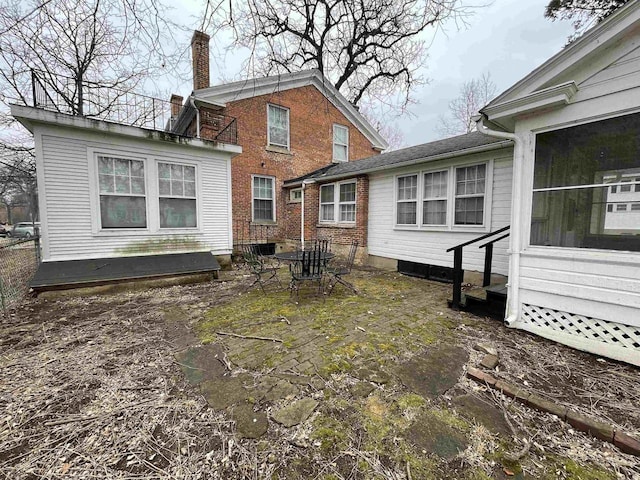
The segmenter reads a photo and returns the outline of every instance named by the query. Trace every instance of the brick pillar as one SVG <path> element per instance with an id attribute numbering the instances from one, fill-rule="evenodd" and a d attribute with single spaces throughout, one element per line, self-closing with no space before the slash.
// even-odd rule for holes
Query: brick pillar
<path id="1" fill-rule="evenodd" d="M 356 222 L 357 228 L 357 237 L 361 246 L 366 247 L 368 238 L 368 219 L 369 213 L 368 209 L 369 203 L 369 180 L 368 176 L 361 176 L 357 178 L 356 200 L 357 204 Z"/>
<path id="2" fill-rule="evenodd" d="M 171 108 L 171 117 L 176 117 L 179 113 L 183 103 L 183 97 L 176 94 L 172 94 L 170 98 Z"/>
<path id="3" fill-rule="evenodd" d="M 194 90 L 206 88 L 210 86 L 209 57 L 209 44 L 210 36 L 205 33 L 195 30 L 191 42 L 192 53 L 193 79 Z"/>
<path id="4" fill-rule="evenodd" d="M 319 194 L 319 190 L 320 188 L 318 184 L 311 184 L 306 186 L 305 191 L 305 239 L 317 238 L 317 230 L 316 225 L 318 224 Z"/>

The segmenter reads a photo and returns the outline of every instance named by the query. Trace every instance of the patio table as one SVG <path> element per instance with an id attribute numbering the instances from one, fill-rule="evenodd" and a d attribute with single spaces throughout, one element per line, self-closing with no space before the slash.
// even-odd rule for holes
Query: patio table
<path id="1" fill-rule="evenodd" d="M 282 261 L 295 262 L 302 262 L 302 251 L 296 249 L 296 251 L 276 253 L 274 257 Z M 331 252 L 320 252 L 320 256 L 323 262 L 325 263 L 335 257 L 335 254 Z"/>

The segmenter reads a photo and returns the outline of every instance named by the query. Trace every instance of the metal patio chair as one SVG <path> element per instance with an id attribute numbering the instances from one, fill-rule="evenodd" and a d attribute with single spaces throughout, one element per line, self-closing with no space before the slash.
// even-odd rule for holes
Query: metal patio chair
<path id="1" fill-rule="evenodd" d="M 339 265 L 327 268 L 326 272 L 329 277 L 328 291 L 327 294 L 330 295 L 334 289 L 335 285 L 339 283 L 353 291 L 356 295 L 358 292 L 353 284 L 345 279 L 345 276 L 350 274 L 354 263 L 359 243 L 357 240 L 353 240 L 351 244 L 350 250 L 346 261 L 343 265 Z"/>
<path id="2" fill-rule="evenodd" d="M 266 294 L 265 287 L 264 289 L 265 284 L 273 280 L 275 280 L 282 289 L 282 284 L 277 275 L 279 267 L 270 265 L 266 262 L 262 256 L 258 254 L 257 250 L 254 245 L 248 244 L 242 244 L 242 254 L 245 264 L 248 269 L 255 277 L 254 282 L 247 288 L 251 288 L 258 283 L 262 291 L 262 292 Z"/>
<path id="3" fill-rule="evenodd" d="M 290 290 L 291 296 L 295 292 L 297 301 L 299 298 L 300 285 L 304 282 L 317 282 L 318 286 L 318 293 L 324 297 L 323 281 L 324 279 L 324 263 L 319 246 L 316 243 L 311 250 L 304 250 L 300 252 L 300 259 L 290 264 L 291 279 L 290 284 Z"/>

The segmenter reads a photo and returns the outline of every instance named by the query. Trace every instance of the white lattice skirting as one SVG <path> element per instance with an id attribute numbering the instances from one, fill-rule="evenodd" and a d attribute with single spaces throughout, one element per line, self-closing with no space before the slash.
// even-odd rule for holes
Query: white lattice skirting
<path id="1" fill-rule="evenodd" d="M 573 347 L 640 366 L 640 328 L 580 315 L 522 303 L 522 311 L 521 320 L 517 327 Z"/>

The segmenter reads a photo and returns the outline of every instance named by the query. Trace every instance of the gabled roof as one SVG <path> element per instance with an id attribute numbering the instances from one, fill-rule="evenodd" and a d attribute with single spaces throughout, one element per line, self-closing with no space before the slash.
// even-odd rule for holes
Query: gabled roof
<path id="1" fill-rule="evenodd" d="M 513 128 L 512 115 L 527 112 L 523 105 L 528 105 L 529 109 L 555 106 L 568 103 L 577 91 L 577 87 L 588 73 L 607 67 L 607 57 L 603 54 L 614 47 L 635 48 L 637 44 L 628 41 L 628 33 L 633 30 L 637 30 L 640 23 L 640 1 L 631 1 L 599 24 L 595 26 L 501 94 L 481 110 L 490 120 L 509 130 Z M 584 65 L 588 65 L 588 69 L 579 69 Z"/>
<path id="2" fill-rule="evenodd" d="M 244 80 L 193 91 L 193 95 L 197 101 L 220 105 L 224 105 L 229 102 L 301 87 L 311 85 L 315 86 L 372 144 L 375 149 L 384 150 L 388 148 L 388 143 L 369 122 L 322 74 L 319 70 L 315 69 L 292 73 Z"/>
<path id="3" fill-rule="evenodd" d="M 306 179 L 320 181 L 331 180 L 350 177 L 357 175 L 428 162 L 499 149 L 509 147 L 513 145 L 512 141 L 486 135 L 478 132 L 471 133 L 431 142 L 377 155 L 360 160 L 328 165 L 304 176 L 285 181 L 284 187 L 294 187 L 301 184 Z"/>

